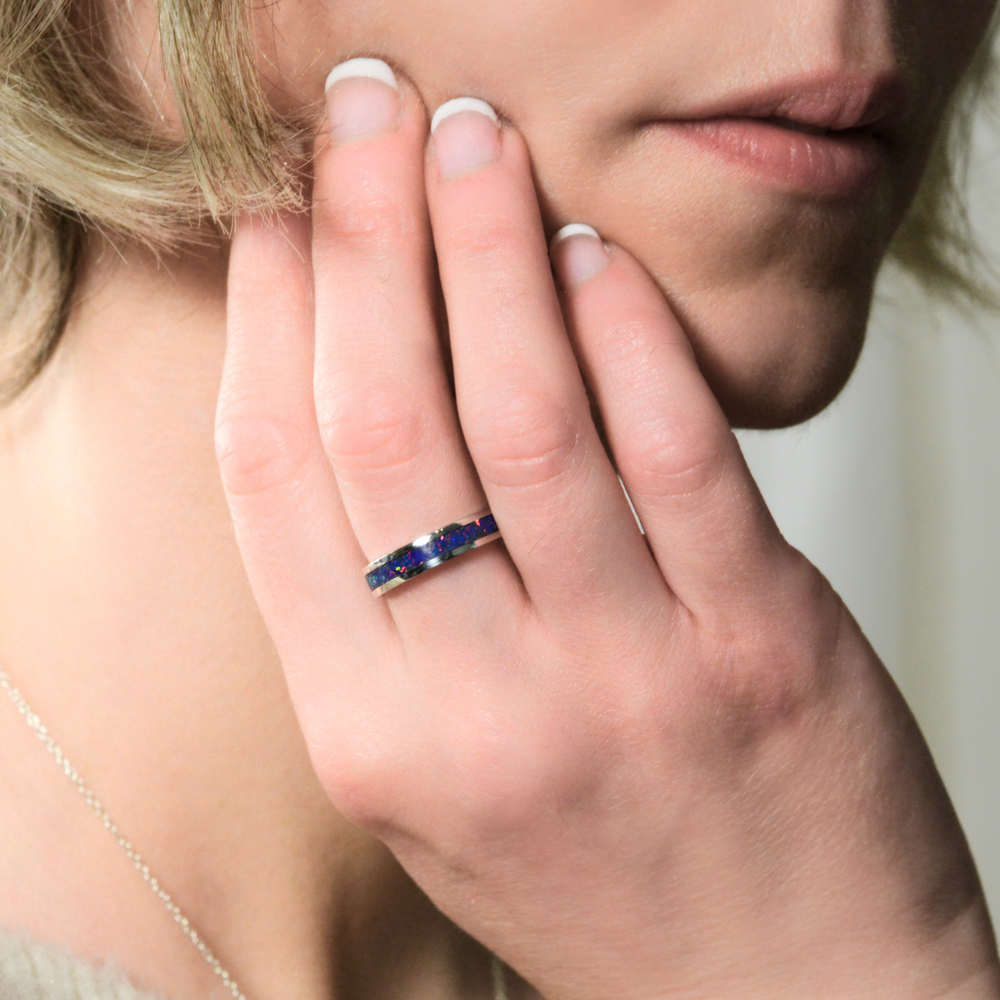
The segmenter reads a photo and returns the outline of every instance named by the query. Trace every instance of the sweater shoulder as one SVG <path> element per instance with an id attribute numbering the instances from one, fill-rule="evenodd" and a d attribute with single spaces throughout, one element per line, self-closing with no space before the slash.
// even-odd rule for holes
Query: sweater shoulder
<path id="1" fill-rule="evenodd" d="M 0 928 L 0 997 L 4 1000 L 163 1000 L 158 996 L 138 989 L 113 965 L 96 966 L 60 949 L 27 940 Z"/>

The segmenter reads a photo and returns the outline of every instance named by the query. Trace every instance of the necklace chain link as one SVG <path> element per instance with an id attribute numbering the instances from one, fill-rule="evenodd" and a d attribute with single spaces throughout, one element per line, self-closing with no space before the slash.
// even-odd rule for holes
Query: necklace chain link
<path id="1" fill-rule="evenodd" d="M 248 1000 L 235 981 L 169 894 L 151 872 L 147 864 L 111 818 L 100 801 L 85 783 L 37 715 L 4 671 L 0 667 L 0 685 L 13 701 L 21 715 L 45 746 L 67 778 L 73 783 L 88 805 L 126 854 L 151 890 L 161 901 L 202 957 L 212 969 L 235 1000 Z M 491 956 L 491 975 L 494 1000 L 508 1000 L 504 962 L 495 956 Z"/>

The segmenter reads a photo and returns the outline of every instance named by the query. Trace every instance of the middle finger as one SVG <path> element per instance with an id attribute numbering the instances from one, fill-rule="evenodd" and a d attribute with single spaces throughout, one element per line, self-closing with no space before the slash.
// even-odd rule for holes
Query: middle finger
<path id="1" fill-rule="evenodd" d="M 534 604 L 569 619 L 643 605 L 652 594 L 666 595 L 665 584 L 649 554 L 593 422 L 583 381 L 566 332 L 552 274 L 526 143 L 514 127 L 497 125 L 491 109 L 481 102 L 452 102 L 436 113 L 427 173 L 430 208 L 441 278 L 447 304 L 459 410 L 466 441 L 510 553 Z"/>

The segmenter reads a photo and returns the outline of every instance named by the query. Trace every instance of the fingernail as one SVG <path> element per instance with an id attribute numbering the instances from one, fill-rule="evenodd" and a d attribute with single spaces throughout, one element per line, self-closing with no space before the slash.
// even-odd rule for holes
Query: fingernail
<path id="1" fill-rule="evenodd" d="M 441 178 L 448 179 L 480 169 L 496 161 L 500 152 L 499 119 L 492 107 L 485 102 L 474 98 L 460 98 L 444 103 L 434 114 L 431 126 L 435 153 Z"/>
<path id="2" fill-rule="evenodd" d="M 610 262 L 609 254 L 597 231 L 588 225 L 580 224 L 570 224 L 559 230 L 552 239 L 550 246 L 550 254 L 555 264 L 558 275 L 565 286 L 570 289 L 576 288 L 605 269 Z"/>
<path id="3" fill-rule="evenodd" d="M 342 63 L 333 69 L 326 79 L 326 91 L 332 138 L 337 146 L 363 138 L 376 136 L 390 130 L 398 121 L 401 109 L 399 85 L 391 68 L 382 60 L 370 58 L 355 58 Z"/>

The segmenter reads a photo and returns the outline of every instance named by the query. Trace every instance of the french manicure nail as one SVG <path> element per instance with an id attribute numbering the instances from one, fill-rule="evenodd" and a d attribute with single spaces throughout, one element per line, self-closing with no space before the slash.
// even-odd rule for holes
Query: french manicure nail
<path id="1" fill-rule="evenodd" d="M 398 82 L 391 68 L 382 60 L 371 58 L 355 58 L 340 64 L 331 71 L 326 80 L 326 90 L 332 138 L 337 146 L 363 138 L 375 136 L 390 130 L 398 121 L 401 109 L 401 100 Z"/>
<path id="2" fill-rule="evenodd" d="M 605 269 L 610 262 L 608 252 L 597 231 L 588 225 L 580 224 L 570 224 L 560 229 L 553 238 L 550 245 L 550 254 L 555 262 L 557 270 L 564 285 L 570 289 L 576 288 Z"/>
<path id="3" fill-rule="evenodd" d="M 474 98 L 461 98 L 445 102 L 434 114 L 431 126 L 435 153 L 441 178 L 448 179 L 477 170 L 496 161 L 500 152 L 500 140 L 499 119 L 492 107 L 485 102 Z"/>

